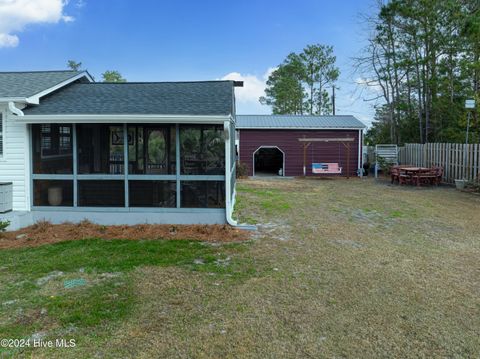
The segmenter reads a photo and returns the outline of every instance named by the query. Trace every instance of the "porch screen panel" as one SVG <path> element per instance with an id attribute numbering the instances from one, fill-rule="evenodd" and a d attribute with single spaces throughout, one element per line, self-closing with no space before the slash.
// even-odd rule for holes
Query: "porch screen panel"
<path id="1" fill-rule="evenodd" d="M 150 125 L 128 125 L 128 143 L 129 174 L 162 175 L 175 175 L 176 169 L 175 126 L 169 125 L 159 125 L 154 124 Z"/>
<path id="2" fill-rule="evenodd" d="M 151 181 L 141 180 L 139 181 L 129 181 L 129 203 L 131 207 L 161 207 L 172 208 L 176 207 L 176 181 Z"/>
<path id="3" fill-rule="evenodd" d="M 33 206 L 73 206 L 73 180 L 33 180 Z"/>
<path id="4" fill-rule="evenodd" d="M 33 174 L 53 174 L 58 175 L 73 174 L 73 140 L 72 142 L 73 131 L 72 126 L 68 124 L 44 124 L 40 125 L 32 125 L 32 142 Z"/>
<path id="5" fill-rule="evenodd" d="M 185 208 L 225 208 L 225 181 L 182 181 L 181 186 L 181 206 Z"/>
<path id="6" fill-rule="evenodd" d="M 124 207 L 125 203 L 125 199 L 124 180 L 78 180 L 78 207 Z"/>
<path id="7" fill-rule="evenodd" d="M 115 175 L 124 173 L 124 146 L 123 125 L 97 124 L 77 124 L 77 142 L 78 174 L 106 174 Z"/>
<path id="8" fill-rule="evenodd" d="M 225 175 L 225 145 L 223 125 L 181 125 L 180 130 L 181 162 L 181 175 Z"/>

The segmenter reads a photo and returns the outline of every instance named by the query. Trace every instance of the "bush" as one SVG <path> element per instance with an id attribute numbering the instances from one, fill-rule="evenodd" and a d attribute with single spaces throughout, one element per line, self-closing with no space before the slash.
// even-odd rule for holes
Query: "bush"
<path id="1" fill-rule="evenodd" d="M 378 157 L 378 165 L 380 169 L 383 173 L 386 176 L 390 174 L 391 170 L 391 168 L 394 164 L 393 162 L 389 161 L 388 161 L 382 157 Z"/>
<path id="2" fill-rule="evenodd" d="M 8 221 L 0 221 L 0 233 L 5 232 L 7 228 L 11 223 L 11 222 L 7 220 Z"/>
<path id="3" fill-rule="evenodd" d="M 244 178 L 248 176 L 248 168 L 246 164 L 242 162 L 238 161 L 237 160 L 236 167 L 236 178 Z"/>

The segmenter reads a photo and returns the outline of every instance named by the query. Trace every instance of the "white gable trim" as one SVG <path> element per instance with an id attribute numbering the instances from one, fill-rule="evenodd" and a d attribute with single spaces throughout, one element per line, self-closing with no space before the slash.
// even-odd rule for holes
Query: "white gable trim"
<path id="1" fill-rule="evenodd" d="M 83 71 L 83 72 L 58 84 L 41 92 L 27 98 L 27 103 L 32 104 L 39 104 L 40 100 L 40 98 L 44 96 L 77 80 L 83 77 L 86 77 L 90 82 L 94 82 L 92 78 L 87 71 Z"/>
<path id="2" fill-rule="evenodd" d="M 36 94 L 29 97 L 8 97 L 0 98 L 0 102 L 13 102 L 31 104 L 40 104 L 40 98 L 53 92 L 85 76 L 90 82 L 93 82 L 93 79 L 87 71 L 84 71 L 54 86 L 44 90 Z"/>

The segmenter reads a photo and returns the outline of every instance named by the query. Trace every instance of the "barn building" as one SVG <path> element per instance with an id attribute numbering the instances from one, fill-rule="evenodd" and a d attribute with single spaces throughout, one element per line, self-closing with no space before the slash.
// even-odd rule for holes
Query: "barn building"
<path id="1" fill-rule="evenodd" d="M 365 125 L 352 115 L 325 116 L 277 115 L 236 115 L 237 144 L 238 160 L 247 166 L 249 176 L 273 175 L 288 176 L 320 176 L 325 175 L 356 176 L 362 164 L 362 138 Z"/>

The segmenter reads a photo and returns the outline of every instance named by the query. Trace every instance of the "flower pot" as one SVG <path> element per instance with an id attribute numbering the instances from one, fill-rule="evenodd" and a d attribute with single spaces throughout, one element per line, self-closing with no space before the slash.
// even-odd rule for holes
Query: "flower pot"
<path id="1" fill-rule="evenodd" d="M 455 181 L 456 189 L 461 190 L 465 188 L 465 186 L 466 180 L 462 179 L 455 179 Z"/>
<path id="2" fill-rule="evenodd" d="M 52 206 L 60 206 L 63 200 L 63 192 L 61 187 L 50 187 L 48 190 L 48 203 Z"/>

